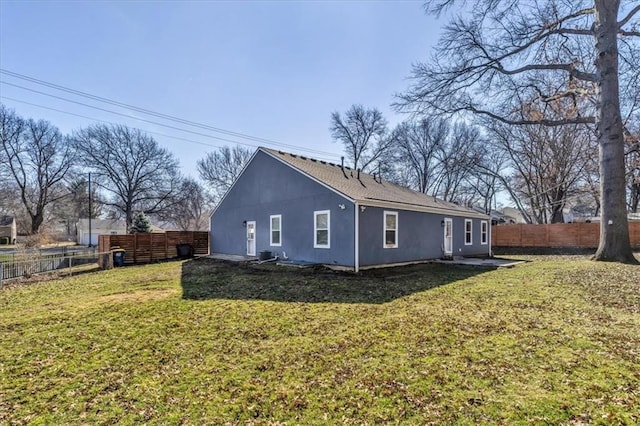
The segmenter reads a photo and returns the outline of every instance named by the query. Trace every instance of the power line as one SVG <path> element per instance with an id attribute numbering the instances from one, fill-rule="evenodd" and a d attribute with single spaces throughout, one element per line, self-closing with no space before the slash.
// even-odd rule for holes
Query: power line
<path id="1" fill-rule="evenodd" d="M 190 130 L 138 117 L 103 108 L 77 101 L 37 90 L 5 81 L 0 81 L 0 84 L 8 85 L 14 87 L 60 100 L 90 108 L 136 120 L 188 133 L 200 136 L 232 143 L 236 143 L 255 147 L 259 145 L 248 144 L 241 142 Z M 301 151 L 305 151 L 315 154 L 324 152 L 301 147 L 294 147 Z M 326 153 L 334 158 L 340 157 L 338 155 Z"/>
<path id="2" fill-rule="evenodd" d="M 79 96 L 142 113 L 167 120 L 176 122 L 190 126 L 224 134 L 231 136 L 258 142 L 262 142 L 273 145 L 286 147 L 329 156 L 338 158 L 339 155 L 327 152 L 301 147 L 296 145 L 288 144 L 264 138 L 249 135 L 224 129 L 166 114 L 124 103 L 110 99 L 56 84 L 0 68 L 0 73 L 16 78 Z M 2 82 L 16 87 L 23 88 L 22 86 L 14 85 L 10 83 Z M 29 91 L 34 89 L 25 89 Z M 36 91 L 36 93 L 45 93 Z M 48 96 L 54 95 L 44 94 Z"/>
<path id="3" fill-rule="evenodd" d="M 28 105 L 65 114 L 82 118 L 97 122 L 114 125 L 119 124 L 113 122 L 83 115 L 59 109 L 38 104 L 2 95 L 0 95 L 1 98 Z M 158 132 L 146 130 L 147 129 L 137 129 L 146 133 L 178 140 L 214 148 L 219 148 L 222 146 L 208 143 L 166 134 Z M 254 148 L 258 148 L 259 145 L 252 144 L 216 137 L 214 138 L 224 141 Z M 326 157 L 317 157 L 317 159 L 321 159 L 329 161 L 333 161 Z"/>

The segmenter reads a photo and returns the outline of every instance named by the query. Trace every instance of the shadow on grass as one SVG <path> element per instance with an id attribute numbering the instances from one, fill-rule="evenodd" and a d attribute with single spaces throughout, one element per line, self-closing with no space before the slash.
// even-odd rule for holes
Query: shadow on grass
<path id="1" fill-rule="evenodd" d="M 333 271 L 322 267 L 300 269 L 267 264 L 260 265 L 244 262 L 238 263 L 207 258 L 200 258 L 184 262 L 182 268 L 181 282 L 183 290 L 183 299 L 195 300 L 216 299 L 243 300 L 259 300 L 285 302 L 328 303 L 385 303 L 404 296 L 434 288 L 486 272 L 486 268 L 465 267 L 439 264 L 421 264 L 364 271 L 359 274 Z"/>

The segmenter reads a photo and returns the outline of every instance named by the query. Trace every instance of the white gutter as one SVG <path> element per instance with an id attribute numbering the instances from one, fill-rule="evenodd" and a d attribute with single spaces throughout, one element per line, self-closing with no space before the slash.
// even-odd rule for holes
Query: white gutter
<path id="1" fill-rule="evenodd" d="M 490 216 L 469 210 L 460 210 L 452 208 L 440 207 L 417 206 L 417 205 L 394 202 L 371 200 L 364 200 L 360 199 L 359 201 L 362 205 L 374 207 L 383 208 L 394 210 L 403 210 L 421 212 L 468 218 L 476 218 L 488 220 Z"/>
<path id="2" fill-rule="evenodd" d="M 354 204 L 354 216 L 355 214 L 354 222 L 355 226 L 354 233 L 355 237 L 354 246 L 354 272 L 357 273 L 359 272 L 359 205 L 356 201 Z"/>

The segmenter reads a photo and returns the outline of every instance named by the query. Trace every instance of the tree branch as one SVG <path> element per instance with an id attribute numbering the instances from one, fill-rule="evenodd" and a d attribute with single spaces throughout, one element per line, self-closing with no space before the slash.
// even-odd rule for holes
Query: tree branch
<path id="1" fill-rule="evenodd" d="M 591 124 L 595 123 L 595 117 L 577 117 L 569 119 L 551 120 L 547 119 L 529 120 L 513 120 L 488 111 L 479 109 L 471 105 L 467 106 L 458 108 L 455 112 L 459 112 L 464 110 L 487 116 L 506 124 L 515 125 L 542 125 L 551 127 L 560 126 L 571 124 Z"/>
<path id="2" fill-rule="evenodd" d="M 635 15 L 637 13 L 640 11 L 640 5 L 634 7 L 622 20 L 618 22 L 618 28 L 621 30 L 623 26 L 631 20 Z"/>
<path id="3" fill-rule="evenodd" d="M 513 75 L 536 70 L 559 70 L 568 72 L 572 76 L 580 80 L 596 82 L 596 75 L 593 73 L 589 73 L 578 70 L 573 64 L 531 64 L 512 70 L 507 70 L 497 61 L 497 66 L 491 68 L 495 69 L 501 73 L 508 75 Z"/>

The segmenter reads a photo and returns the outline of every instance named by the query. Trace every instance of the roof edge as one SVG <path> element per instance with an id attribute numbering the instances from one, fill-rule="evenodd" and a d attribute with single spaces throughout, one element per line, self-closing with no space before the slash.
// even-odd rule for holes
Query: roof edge
<path id="1" fill-rule="evenodd" d="M 324 182 L 314 177 L 295 166 L 282 159 L 266 150 L 261 147 L 257 149 L 268 155 L 272 158 L 289 167 L 315 182 L 326 188 L 349 201 L 349 202 L 354 203 L 357 201 Z"/>
<path id="2" fill-rule="evenodd" d="M 469 217 L 490 220 L 490 216 L 468 210 L 470 211 L 461 211 L 444 208 L 438 208 L 423 206 L 419 206 L 411 204 L 406 204 L 398 202 L 384 201 L 379 201 L 363 199 L 356 200 L 359 205 L 383 208 L 388 208 L 411 211 L 441 214 L 450 216 L 465 217 Z"/>
<path id="3" fill-rule="evenodd" d="M 232 184 L 220 200 L 216 205 L 211 212 L 209 216 L 209 227 L 210 225 L 212 216 L 213 216 L 219 207 L 223 202 L 235 186 L 248 167 L 253 161 L 258 152 L 262 150 L 259 146 L 254 152 L 241 171 L 236 178 Z"/>

